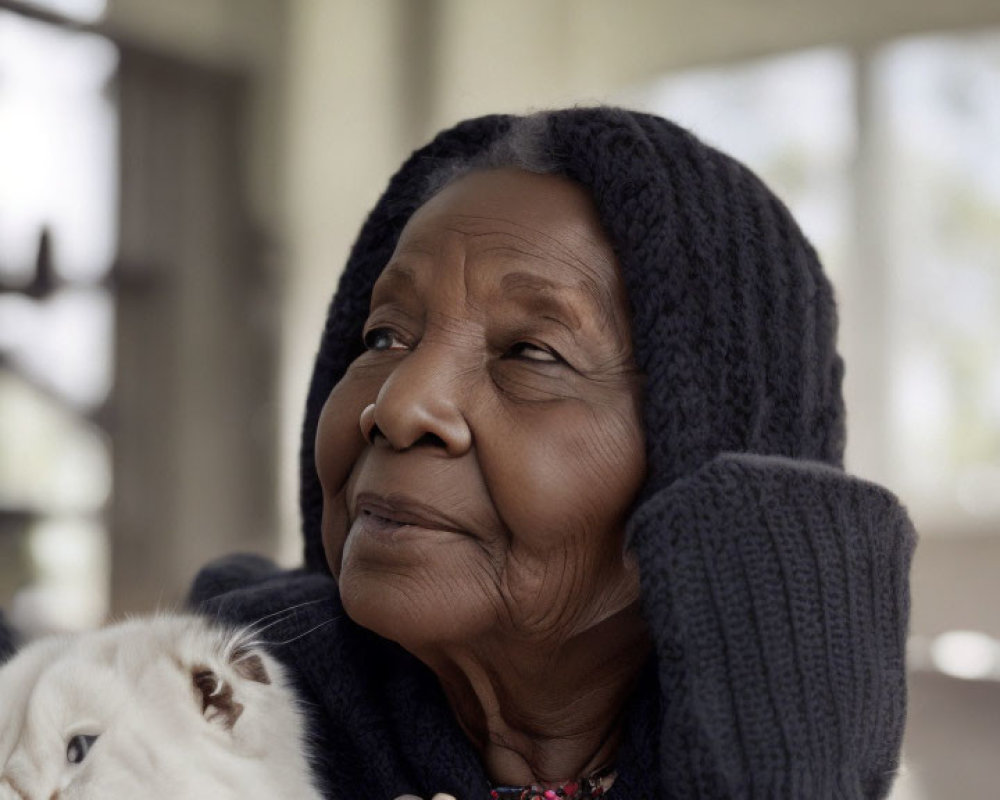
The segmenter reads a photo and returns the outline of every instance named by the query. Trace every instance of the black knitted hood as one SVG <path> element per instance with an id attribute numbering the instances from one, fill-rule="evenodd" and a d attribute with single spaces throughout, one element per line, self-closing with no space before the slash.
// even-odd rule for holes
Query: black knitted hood
<path id="1" fill-rule="evenodd" d="M 546 146 L 559 172 L 588 188 L 619 259 L 631 305 L 636 364 L 646 377 L 644 409 L 648 472 L 643 498 L 725 451 L 782 455 L 841 465 L 844 441 L 844 414 L 841 393 L 842 363 L 835 349 L 836 315 L 832 289 L 813 250 L 782 203 L 743 165 L 703 144 L 686 131 L 661 118 L 611 107 L 547 112 Z M 470 120 L 442 133 L 406 161 L 372 211 L 355 244 L 328 313 L 308 396 L 300 455 L 300 495 L 307 567 L 327 571 L 320 533 L 322 494 L 314 464 L 314 443 L 319 413 L 330 391 L 362 349 L 361 336 L 373 284 L 393 252 L 402 227 L 426 196 L 428 178 L 451 162 L 472 159 L 511 129 L 518 117 L 490 116 Z"/>

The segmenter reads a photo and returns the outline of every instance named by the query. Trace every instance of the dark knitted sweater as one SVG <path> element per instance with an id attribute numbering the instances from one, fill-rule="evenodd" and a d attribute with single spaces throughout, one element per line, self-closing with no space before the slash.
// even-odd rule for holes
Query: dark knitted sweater
<path id="1" fill-rule="evenodd" d="M 311 719 L 316 769 L 330 798 L 390 800 L 401 794 L 447 792 L 463 800 L 487 799 L 490 786 L 474 751 L 456 725 L 434 675 L 401 648 L 357 626 L 344 614 L 325 563 L 319 531 L 322 497 L 313 462 L 317 418 L 327 396 L 359 351 L 371 286 L 391 253 L 403 224 L 426 197 L 428 176 L 477 159 L 511 138 L 534 136 L 556 169 L 589 189 L 617 254 L 630 300 L 636 361 L 646 378 L 644 405 L 648 477 L 628 524 L 628 541 L 641 567 L 642 609 L 656 647 L 623 719 L 624 733 L 611 800 L 724 798 L 875 798 L 886 795 L 896 769 L 905 713 L 904 650 L 908 610 L 908 569 L 915 537 L 905 513 L 891 493 L 845 474 L 841 467 L 844 434 L 840 360 L 835 349 L 836 316 L 832 292 L 812 249 L 782 205 L 750 171 L 665 120 L 616 109 L 572 109 L 529 119 L 496 116 L 472 120 L 443 133 L 403 164 L 361 231 L 331 305 L 310 388 L 301 448 L 301 502 L 305 541 L 305 568 L 283 573 L 257 557 L 235 557 L 205 568 L 194 585 L 191 603 L 224 619 L 246 623 L 281 611 L 269 633 L 276 655 L 291 666 Z"/>

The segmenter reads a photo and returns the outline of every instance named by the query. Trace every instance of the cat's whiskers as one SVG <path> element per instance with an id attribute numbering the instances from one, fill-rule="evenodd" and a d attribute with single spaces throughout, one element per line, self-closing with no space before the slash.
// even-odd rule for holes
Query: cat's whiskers
<path id="1" fill-rule="evenodd" d="M 283 642 L 270 642 L 261 638 L 262 634 L 271 628 L 288 620 L 298 609 L 320 603 L 323 599 L 310 600 L 284 608 L 266 615 L 255 621 L 235 630 L 223 647 L 223 651 L 230 661 L 239 661 L 250 656 L 250 652 L 240 653 L 255 647 L 267 645 L 278 646 L 293 642 L 336 620 L 336 616 L 317 625 L 305 632 Z M 271 619 L 265 626 L 261 624 Z"/>
<path id="2" fill-rule="evenodd" d="M 293 643 L 324 627 L 337 621 L 340 617 L 333 617 L 317 624 L 308 630 L 301 633 L 287 640 L 278 642 L 261 640 L 257 640 L 251 643 L 251 646 L 265 645 L 274 646 L 281 646 Z"/>
<path id="3" fill-rule="evenodd" d="M 321 599 L 307 601 L 270 613 L 244 626 L 236 631 L 236 635 L 244 640 L 250 637 L 256 637 L 272 627 L 288 620 L 298 609 L 319 603 Z M 265 626 L 261 624 L 267 620 L 273 620 Z"/>

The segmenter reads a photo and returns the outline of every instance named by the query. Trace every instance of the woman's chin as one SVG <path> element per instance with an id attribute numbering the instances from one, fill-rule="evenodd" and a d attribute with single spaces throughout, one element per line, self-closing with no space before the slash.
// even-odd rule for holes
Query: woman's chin
<path id="1" fill-rule="evenodd" d="M 350 618 L 359 625 L 399 644 L 413 653 L 468 640 L 481 634 L 490 625 L 483 611 L 482 598 L 462 598 L 437 575 L 416 576 L 355 566 L 345 558 L 338 583 L 343 607 Z"/>
<path id="2" fill-rule="evenodd" d="M 467 640 L 497 625 L 493 610 L 497 607 L 483 591 L 483 587 L 495 586 L 496 582 L 490 579 L 491 566 L 481 547 L 467 534 L 411 526 L 363 524 L 358 519 L 347 534 L 338 576 L 338 583 L 344 609 L 355 622 L 411 650 L 430 643 Z"/>

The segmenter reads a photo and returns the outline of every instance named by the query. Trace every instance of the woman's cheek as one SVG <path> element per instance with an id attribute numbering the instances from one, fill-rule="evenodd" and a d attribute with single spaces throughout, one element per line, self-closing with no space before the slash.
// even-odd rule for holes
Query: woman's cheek
<path id="1" fill-rule="evenodd" d="M 322 409 L 318 422 L 315 444 L 315 467 L 325 495 L 330 496 L 340 491 L 347 479 L 356 461 L 366 446 L 360 427 L 360 415 L 364 408 L 376 398 L 381 381 L 372 376 L 365 379 L 355 378 L 350 372 L 333 388 Z"/>
<path id="2" fill-rule="evenodd" d="M 332 574 L 339 580 L 341 572 L 344 548 L 347 536 L 348 516 L 344 491 L 332 497 L 324 495 L 321 528 L 321 536 L 326 560 Z"/>
<path id="3" fill-rule="evenodd" d="M 346 375 L 333 389 L 325 402 L 318 421 L 315 445 L 315 465 L 323 494 L 321 533 L 327 562 L 333 574 L 339 577 L 343 549 L 349 522 L 345 488 L 367 445 L 360 428 L 360 416 L 363 409 L 376 398 L 382 377 L 371 370 L 357 371 L 353 364 Z"/>
<path id="4" fill-rule="evenodd" d="M 645 468 L 641 430 L 631 408 L 602 409 L 600 413 L 579 405 L 561 404 L 556 408 L 503 437 L 502 445 L 480 453 L 490 490 L 502 517 L 527 550 L 546 550 L 560 545 L 566 537 L 580 533 L 599 537 L 611 527 L 615 527 L 631 504 L 644 478 Z"/>

